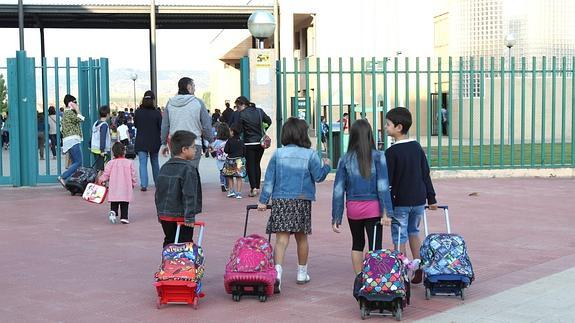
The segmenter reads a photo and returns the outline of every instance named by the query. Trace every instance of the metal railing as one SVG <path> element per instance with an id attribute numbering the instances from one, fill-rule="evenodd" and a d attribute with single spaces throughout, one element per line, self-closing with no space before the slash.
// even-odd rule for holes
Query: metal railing
<path id="1" fill-rule="evenodd" d="M 307 120 L 314 132 L 316 145 L 335 162 L 346 151 L 348 134 L 341 124 L 345 113 L 349 113 L 350 125 L 356 118 L 366 118 L 372 125 L 380 150 L 392 144 L 384 132 L 385 114 L 391 107 L 404 106 L 412 112 L 413 122 L 408 135 L 419 141 L 426 151 L 430 165 L 433 169 L 485 169 L 506 168 L 575 167 L 575 126 L 575 57 L 529 58 L 472 58 L 405 58 L 401 61 L 398 57 L 378 59 L 336 58 L 310 58 L 278 61 L 276 66 L 278 125 L 291 115 Z M 320 116 L 326 117 L 329 130 L 324 147 L 321 138 Z M 441 108 L 445 108 L 447 117 L 444 123 Z"/>

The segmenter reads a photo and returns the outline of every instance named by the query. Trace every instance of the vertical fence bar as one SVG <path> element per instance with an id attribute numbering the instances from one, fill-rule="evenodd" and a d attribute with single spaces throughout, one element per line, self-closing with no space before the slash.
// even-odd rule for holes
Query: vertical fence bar
<path id="1" fill-rule="evenodd" d="M 556 56 L 552 56 L 552 87 L 551 94 L 552 98 L 551 107 L 551 137 L 550 157 L 549 162 L 552 167 L 555 162 L 555 136 L 556 102 Z"/>
<path id="2" fill-rule="evenodd" d="M 366 111 L 365 107 L 366 103 L 365 86 L 365 58 L 361 56 L 361 68 L 360 72 L 361 82 L 361 106 L 362 104 L 361 119 L 366 118 Z"/>
<path id="3" fill-rule="evenodd" d="M 394 57 L 394 103 L 395 103 L 394 107 L 398 107 L 399 105 L 399 86 L 398 63 L 398 56 Z"/>
<path id="4" fill-rule="evenodd" d="M 333 110 L 332 93 L 332 75 L 331 56 L 328 59 L 328 110 L 329 118 L 327 122 L 329 126 L 328 141 L 329 158 L 334 166 L 337 167 L 337 161 L 333 161 L 333 134 L 332 130 L 333 120 L 333 113 L 332 108 Z"/>
<path id="5" fill-rule="evenodd" d="M 48 112 L 48 105 L 49 100 L 48 96 L 47 63 L 47 57 L 42 57 L 42 71 L 43 97 L 43 108 L 42 108 L 44 123 L 44 139 L 41 147 L 37 147 L 44 150 L 45 164 L 46 170 L 44 175 L 50 175 L 50 154 L 48 142 L 49 142 L 49 135 Z"/>
<path id="6" fill-rule="evenodd" d="M 469 159 L 468 166 L 473 166 L 473 159 L 474 155 L 473 152 L 474 144 L 473 146 L 474 138 L 474 129 L 473 125 L 474 121 L 474 108 L 475 86 L 475 82 L 474 77 L 475 79 L 474 62 L 474 57 L 470 57 L 469 74 L 469 119 L 470 123 L 469 128 L 469 139 L 468 143 L 469 153 Z"/>
<path id="7" fill-rule="evenodd" d="M 310 104 L 310 98 L 311 94 L 310 87 L 310 80 L 309 61 L 309 57 L 304 58 L 305 76 L 305 119 L 308 125 L 312 125 L 311 121 Z M 302 90 L 304 90 L 304 86 L 302 86 Z"/>
<path id="8" fill-rule="evenodd" d="M 281 138 L 281 126 L 285 117 L 283 102 L 283 98 L 285 97 L 285 92 L 282 91 L 282 73 L 283 75 L 282 66 L 282 61 L 279 57 L 276 61 L 275 78 L 276 76 L 276 101 L 275 103 L 277 108 L 276 113 L 276 138 Z M 278 148 L 282 147 L 281 140 L 278 140 L 277 143 Z"/>
<path id="9" fill-rule="evenodd" d="M 61 173 L 61 148 L 60 144 L 61 140 L 61 135 L 60 128 L 61 120 L 59 106 L 60 99 L 59 94 L 60 89 L 59 80 L 59 66 L 58 59 L 57 56 L 54 60 L 54 71 L 55 93 L 55 98 L 56 120 L 56 144 L 55 142 L 57 158 L 56 156 L 57 170 L 57 174 L 60 175 Z"/>
<path id="10" fill-rule="evenodd" d="M 70 67 L 71 69 L 70 62 L 70 58 L 68 57 L 66 57 L 66 93 L 69 94 L 70 94 L 71 90 L 70 82 L 71 84 L 70 77 Z M 78 73 L 80 69 L 80 68 L 78 65 Z"/>
<path id="11" fill-rule="evenodd" d="M 572 84 L 571 93 L 571 100 L 572 98 L 571 107 L 572 116 L 571 121 L 571 166 L 575 166 L 575 56 L 573 56 L 572 59 L 572 79 L 571 86 Z"/>
<path id="12" fill-rule="evenodd" d="M 416 96 L 415 100 L 416 104 L 416 117 L 417 121 L 416 126 L 416 139 L 419 143 L 420 141 L 420 137 L 421 133 L 420 124 L 421 123 L 420 112 L 421 107 L 420 106 L 420 86 L 419 61 L 419 57 L 416 57 L 416 63 L 415 61 L 416 71 Z"/>
<path id="13" fill-rule="evenodd" d="M 409 108 L 410 106 L 409 87 L 409 59 L 406 55 L 405 60 L 405 70 L 404 68 L 405 74 L 405 104 L 404 102 L 405 107 Z"/>
<path id="14" fill-rule="evenodd" d="M 387 113 L 388 109 L 388 95 L 387 68 L 387 63 L 390 59 L 388 57 L 384 57 L 383 60 L 384 64 L 383 65 L 383 108 L 384 119 L 383 122 L 385 123 L 386 122 L 385 115 Z M 388 137 L 386 133 L 384 131 L 383 136 L 383 142 L 384 148 L 388 147 L 387 139 Z"/>
<path id="15" fill-rule="evenodd" d="M 447 130 L 448 138 L 448 166 L 451 168 L 453 165 L 453 158 L 452 135 L 452 122 L 449 117 L 452 116 L 453 108 L 453 101 L 452 97 L 453 93 L 453 73 L 452 58 L 453 57 L 449 56 L 448 65 L 449 70 L 448 74 L 449 86 L 448 94 L 449 98 L 448 111 L 448 132 Z"/>
<path id="16" fill-rule="evenodd" d="M 504 133 L 505 135 L 505 61 L 504 57 L 501 57 L 500 61 L 501 75 L 500 73 L 501 87 L 501 91 L 500 96 L 501 94 L 500 102 L 501 100 L 500 111 L 500 152 L 500 157 L 499 166 L 501 169 L 504 165 L 505 139 Z"/>
<path id="17" fill-rule="evenodd" d="M 354 76 L 354 60 L 352 56 L 350 59 L 350 107 L 348 112 L 349 114 L 348 119 L 349 117 L 348 126 L 348 130 L 351 128 L 351 124 L 355 121 L 355 97 Z"/>
<path id="18" fill-rule="evenodd" d="M 427 113 L 427 154 L 429 162 L 430 164 L 431 162 L 431 126 L 431 58 L 427 56 Z"/>
<path id="19" fill-rule="evenodd" d="M 510 165 L 515 167 L 514 152 L 514 127 L 515 117 L 514 119 L 515 113 L 514 111 L 515 105 L 515 57 L 510 57 L 510 89 L 509 116 L 510 123 L 509 136 L 510 140 L 509 141 Z"/>
<path id="20" fill-rule="evenodd" d="M 459 133 L 458 152 L 458 163 L 460 167 L 463 165 L 463 67 L 464 69 L 463 61 L 463 57 L 459 56 L 459 69 L 458 73 L 459 79 L 459 100 L 458 129 Z"/>
<path id="21" fill-rule="evenodd" d="M 376 149 L 379 149 L 379 135 L 380 127 L 383 134 L 383 128 L 377 124 L 377 117 L 379 113 L 377 104 L 376 77 L 376 64 L 375 57 L 372 57 L 371 62 L 372 69 L 371 70 L 371 84 L 372 94 L 371 92 L 372 100 L 372 119 L 374 130 L 374 138 L 376 145 Z"/>
<path id="22" fill-rule="evenodd" d="M 536 57 L 532 57 L 532 78 L 531 101 L 531 139 L 530 154 L 531 159 L 530 161 L 531 167 L 535 167 L 535 134 L 536 126 L 535 128 L 536 106 L 536 98 L 537 82 Z"/>
<path id="23" fill-rule="evenodd" d="M 485 93 L 484 88 L 484 79 L 485 81 L 484 72 L 484 57 L 480 57 L 480 95 L 479 93 L 480 99 L 480 112 L 479 119 L 480 117 L 479 126 L 479 166 L 483 168 L 484 162 L 484 153 L 483 149 L 484 143 L 484 97 Z"/>
<path id="24" fill-rule="evenodd" d="M 343 149 L 344 147 L 343 142 L 344 144 L 344 137 L 343 139 L 344 134 L 343 115 L 343 108 L 344 105 L 343 100 L 343 61 L 341 57 L 339 57 L 339 121 L 340 119 L 339 124 L 340 133 L 339 131 L 340 151 L 340 157 L 344 155 L 345 153 Z"/>
<path id="25" fill-rule="evenodd" d="M 435 117 L 437 121 L 438 127 L 438 136 L 437 134 L 438 141 L 438 145 L 437 149 L 438 153 L 438 160 L 437 167 L 441 167 L 442 155 L 442 137 L 443 131 L 442 114 L 442 110 L 441 112 L 443 102 L 442 101 L 442 81 L 441 76 L 442 72 L 441 65 L 441 57 L 438 57 L 438 66 L 437 73 L 438 81 L 437 98 L 438 96 L 437 103 L 437 115 L 432 117 Z"/>
<path id="26" fill-rule="evenodd" d="M 562 82 L 561 113 L 561 159 L 560 161 L 562 166 L 565 165 L 565 132 L 566 120 L 565 122 L 566 116 L 566 61 L 566 57 L 562 57 Z"/>
<path id="27" fill-rule="evenodd" d="M 316 123 L 317 145 L 320 157 L 322 157 L 321 151 L 323 151 L 322 143 L 321 140 L 322 136 L 321 121 L 321 116 L 322 112 L 321 107 L 321 86 L 320 59 L 318 56 L 316 59 L 316 93 L 317 98 L 316 105 Z M 326 122 L 327 124 L 327 119 Z"/>
<path id="28" fill-rule="evenodd" d="M 495 104 L 495 94 L 494 96 L 495 88 L 494 84 L 495 74 L 495 61 L 494 57 L 490 57 L 490 135 L 489 152 L 490 158 L 489 164 L 492 169 L 494 165 L 494 131 L 495 125 L 494 116 L 495 112 L 494 108 Z"/>
<path id="29" fill-rule="evenodd" d="M 282 71 L 282 125 L 289 116 L 287 101 L 287 60 L 284 56 L 284 58 L 282 58 L 282 65 L 283 67 L 281 73 Z M 281 125 L 277 125 L 280 130 L 281 132 Z"/>
<path id="30" fill-rule="evenodd" d="M 546 56 L 542 56 L 542 84 L 541 88 L 542 94 L 542 104 L 541 127 L 541 166 L 544 166 L 546 162 L 545 153 L 546 155 L 545 144 L 545 136 L 546 130 L 545 132 L 546 114 L 545 112 L 546 104 Z"/>
<path id="31" fill-rule="evenodd" d="M 521 121 L 520 156 L 520 163 L 521 167 L 525 167 L 525 95 L 526 69 L 525 71 L 526 65 L 526 60 L 524 56 L 521 59 Z"/>
<path id="32" fill-rule="evenodd" d="M 299 68 L 298 64 L 299 66 L 298 58 L 294 58 L 294 99 L 292 102 L 292 108 L 291 106 L 292 113 L 291 113 L 293 117 L 298 117 L 299 109 L 299 74 L 298 72 Z"/>

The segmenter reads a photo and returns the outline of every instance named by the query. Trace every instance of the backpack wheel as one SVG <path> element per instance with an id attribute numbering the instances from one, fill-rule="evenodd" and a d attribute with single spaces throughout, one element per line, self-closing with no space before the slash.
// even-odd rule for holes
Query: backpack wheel
<path id="1" fill-rule="evenodd" d="M 239 294 L 233 294 L 232 297 L 234 301 L 239 302 L 241 297 Z"/>
<path id="2" fill-rule="evenodd" d="M 366 305 L 365 301 L 361 300 L 360 303 L 360 307 L 361 319 L 364 320 L 369 316 L 369 312 Z"/>
<path id="3" fill-rule="evenodd" d="M 396 304 L 396 308 L 394 314 L 394 318 L 395 316 L 396 321 L 401 321 L 402 319 L 402 309 L 400 303 Z"/>
<path id="4" fill-rule="evenodd" d="M 259 301 L 262 302 L 266 302 L 267 298 L 267 296 L 265 295 L 260 295 L 259 297 Z"/>
<path id="5" fill-rule="evenodd" d="M 460 294 L 461 300 L 465 300 L 464 288 L 461 288 L 460 290 Z"/>
<path id="6" fill-rule="evenodd" d="M 426 288 L 425 291 L 425 299 L 428 300 L 431 298 L 431 292 L 430 288 Z"/>

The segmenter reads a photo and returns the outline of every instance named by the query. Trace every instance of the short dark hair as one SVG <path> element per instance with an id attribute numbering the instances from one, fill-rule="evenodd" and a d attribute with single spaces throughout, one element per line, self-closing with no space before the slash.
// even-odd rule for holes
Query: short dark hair
<path id="1" fill-rule="evenodd" d="M 198 137 L 194 133 L 184 130 L 180 130 L 175 132 L 170 141 L 170 149 L 173 156 L 181 154 L 184 147 L 189 147 L 194 145 L 195 139 Z"/>
<path id="2" fill-rule="evenodd" d="M 308 135 L 308 126 L 306 121 L 293 117 L 289 117 L 282 127 L 281 138 L 281 144 L 284 146 L 292 144 L 305 148 L 311 148 L 311 142 Z"/>
<path id="3" fill-rule="evenodd" d="M 235 105 L 244 105 L 247 107 L 255 107 L 255 104 L 251 102 L 244 96 L 239 96 L 235 101 Z"/>
<path id="4" fill-rule="evenodd" d="M 50 115 L 55 115 L 56 113 L 56 111 L 54 106 L 49 106 L 48 113 Z"/>
<path id="5" fill-rule="evenodd" d="M 75 97 L 69 94 L 66 94 L 64 98 L 64 105 L 67 107 L 70 101 L 71 102 L 77 101 Z"/>
<path id="6" fill-rule="evenodd" d="M 182 77 L 178 82 L 178 94 L 192 94 L 188 91 L 187 87 L 189 84 L 193 84 L 193 80 L 191 78 L 187 77 Z"/>
<path id="7" fill-rule="evenodd" d="M 412 117 L 410 112 L 407 108 L 401 107 L 397 107 L 387 112 L 386 117 L 389 120 L 396 126 L 402 124 L 402 134 L 407 134 L 412 124 Z"/>
<path id="8" fill-rule="evenodd" d="M 108 105 L 104 105 L 100 107 L 98 111 L 99 111 L 99 114 L 100 118 L 107 117 L 110 113 L 110 109 Z"/>
<path id="9" fill-rule="evenodd" d="M 115 142 L 112 147 L 112 151 L 114 158 L 119 158 L 125 156 L 125 146 L 123 143 L 119 142 Z"/>
<path id="10" fill-rule="evenodd" d="M 141 103 L 140 107 L 143 108 L 148 109 L 152 109 L 150 110 L 156 109 L 155 102 L 155 95 L 153 91 L 149 90 L 145 92 L 143 97 Z"/>
<path id="11" fill-rule="evenodd" d="M 230 129 L 226 122 L 222 122 L 218 124 L 216 129 L 217 135 L 217 139 L 222 140 L 226 140 L 230 138 Z"/>

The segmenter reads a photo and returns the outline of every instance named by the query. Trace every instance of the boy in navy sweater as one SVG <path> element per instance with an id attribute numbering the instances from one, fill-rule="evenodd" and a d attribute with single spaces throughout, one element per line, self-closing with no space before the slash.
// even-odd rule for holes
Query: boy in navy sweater
<path id="1" fill-rule="evenodd" d="M 394 244 L 396 244 L 400 233 L 400 251 L 406 255 L 406 243 L 408 239 L 413 259 L 420 259 L 419 251 L 421 246 L 421 241 L 419 237 L 419 227 L 426 202 L 431 210 L 437 210 L 437 205 L 434 188 L 431 181 L 429 165 L 423 149 L 417 141 L 408 138 L 407 134 L 412 122 L 411 114 L 408 109 L 399 106 L 389 111 L 386 115 L 386 132 L 395 140 L 394 144 L 385 151 L 394 211 L 391 221 L 391 230 Z M 422 269 L 417 269 L 411 283 L 417 284 L 422 282 Z"/>

